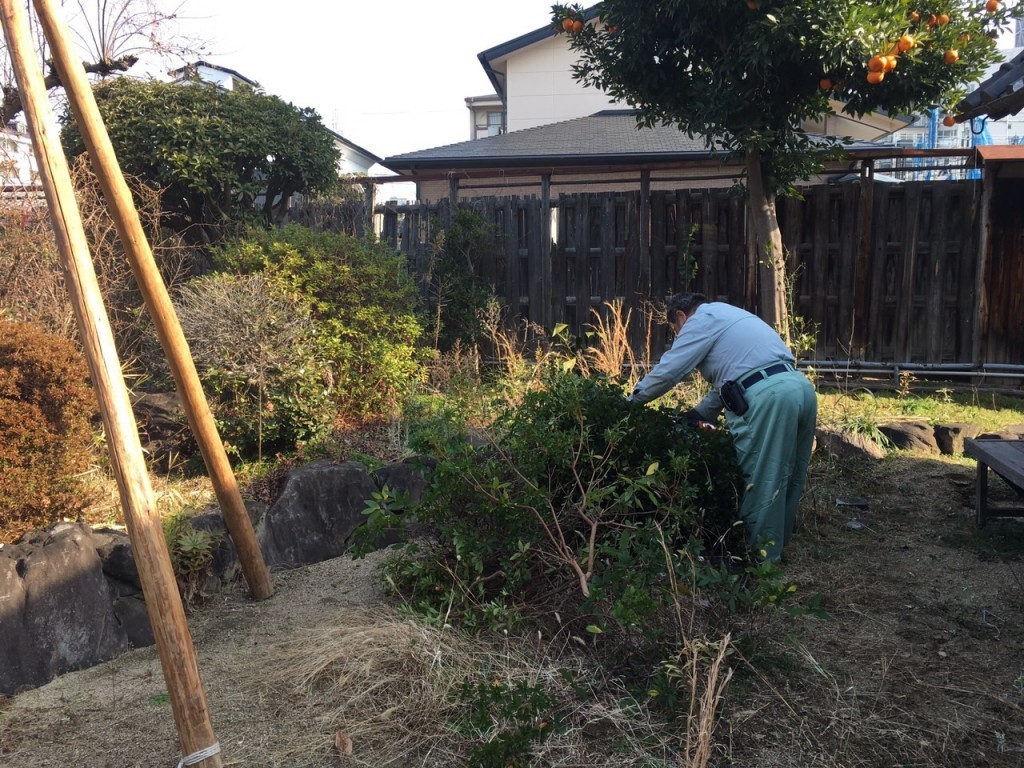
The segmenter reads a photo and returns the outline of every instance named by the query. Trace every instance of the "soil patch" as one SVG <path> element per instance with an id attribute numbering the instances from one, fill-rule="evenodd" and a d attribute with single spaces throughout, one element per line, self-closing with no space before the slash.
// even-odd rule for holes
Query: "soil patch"
<path id="1" fill-rule="evenodd" d="M 1024 523 L 998 520 L 978 531 L 973 520 L 974 465 L 969 461 L 897 453 L 880 462 L 841 466 L 816 457 L 796 538 L 787 552 L 787 569 L 808 606 L 816 593 L 830 618 L 788 617 L 778 611 L 736 635 L 735 675 L 722 704 L 714 765 L 747 768 L 889 768 L 893 766 L 1024 766 Z M 191 625 L 225 765 L 306 768 L 346 765 L 455 765 L 452 751 L 407 749 L 403 760 L 384 749 L 387 713 L 376 712 L 374 737 L 352 733 L 352 756 L 338 757 L 338 698 L 363 697 L 360 705 L 372 710 L 375 693 L 365 688 L 318 690 L 314 678 L 299 670 L 286 681 L 288 653 L 309 655 L 333 627 L 408 624 L 382 594 L 375 571 L 382 552 L 361 561 L 344 557 L 275 575 L 275 596 L 256 604 L 239 588 L 215 596 L 191 615 Z M 132 651 L 109 663 L 63 677 L 0 705 L 0 765 L 35 768 L 77 765 L 106 768 L 174 766 L 178 758 L 178 743 L 155 648 Z M 626 755 L 583 764 L 549 751 L 536 765 L 682 765 L 679 761 L 640 762 Z M 393 723 L 393 742 L 411 743 L 430 716 L 419 724 Z M 836 499 L 861 496 L 868 509 L 837 506 Z M 398 670 L 389 686 L 420 673 Z M 432 739 L 444 739 L 444 722 L 431 728 Z M 383 643 L 379 654 L 396 654 Z"/>

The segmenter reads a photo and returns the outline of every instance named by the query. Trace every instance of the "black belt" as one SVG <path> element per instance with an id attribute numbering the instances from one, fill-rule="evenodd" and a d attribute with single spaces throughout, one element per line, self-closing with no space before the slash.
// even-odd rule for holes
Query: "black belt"
<path id="1" fill-rule="evenodd" d="M 789 372 L 795 372 L 793 365 L 787 362 L 780 362 L 766 367 L 748 375 L 739 381 L 745 391 L 763 379 L 780 373 Z"/>

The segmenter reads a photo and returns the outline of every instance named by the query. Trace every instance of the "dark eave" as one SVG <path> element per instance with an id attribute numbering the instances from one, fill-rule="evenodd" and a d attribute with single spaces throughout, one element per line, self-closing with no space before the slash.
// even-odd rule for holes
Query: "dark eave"
<path id="1" fill-rule="evenodd" d="M 994 120 L 1019 113 L 1024 107 L 1024 48 L 1012 58 L 1004 63 L 987 79 L 963 99 L 956 107 L 957 119 L 961 121 L 984 116 Z"/>

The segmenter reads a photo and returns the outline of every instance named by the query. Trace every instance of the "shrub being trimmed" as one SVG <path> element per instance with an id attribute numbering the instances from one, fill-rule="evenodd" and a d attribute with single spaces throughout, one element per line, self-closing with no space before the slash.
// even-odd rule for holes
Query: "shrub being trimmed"
<path id="1" fill-rule="evenodd" d="M 772 571 L 749 563 L 736 513 L 743 486 L 731 441 L 725 432 L 694 429 L 677 421 L 674 410 L 636 406 L 625 401 L 621 387 L 605 379 L 552 370 L 544 376 L 543 388 L 525 394 L 520 404 L 501 411 L 492 426 L 492 444 L 481 448 L 445 441 L 451 448 L 440 458 L 428 496 L 416 511 L 417 520 L 434 528 L 437 544 L 424 553 L 414 541 L 391 565 L 390 578 L 413 609 L 438 622 L 455 621 L 472 628 L 506 627 L 525 618 L 558 611 L 563 620 L 583 622 L 620 639 L 643 635 L 656 645 L 676 632 L 671 620 L 677 585 L 705 589 L 731 608 L 777 600 L 783 590 Z M 376 509 L 370 522 L 391 527 L 400 517 Z M 743 584 L 744 569 L 755 578 Z"/>
<path id="2" fill-rule="evenodd" d="M 90 420 L 96 409 L 85 362 L 72 342 L 44 331 L 32 324 L 0 320 L 0 542 L 10 542 L 26 531 L 51 524 L 66 516 L 75 517 L 88 502 L 80 475 L 90 465 L 92 436 Z"/>

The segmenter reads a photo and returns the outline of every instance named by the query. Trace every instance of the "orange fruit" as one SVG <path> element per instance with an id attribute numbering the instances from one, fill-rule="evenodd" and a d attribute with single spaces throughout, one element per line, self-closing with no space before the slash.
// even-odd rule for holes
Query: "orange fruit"
<path id="1" fill-rule="evenodd" d="M 936 25 L 937 23 L 937 17 L 934 13 L 929 16 L 928 26 L 931 27 Z"/>
<path id="2" fill-rule="evenodd" d="M 949 49 L 945 51 L 944 58 L 945 63 L 950 65 L 954 64 L 958 61 L 959 57 L 959 52 L 955 49 Z"/>
<path id="3" fill-rule="evenodd" d="M 867 82 L 871 84 L 877 84 L 883 81 L 885 76 L 884 72 L 880 71 L 869 71 L 867 75 Z"/>
<path id="4" fill-rule="evenodd" d="M 951 127 L 955 126 L 956 122 L 955 118 L 951 115 L 948 115 L 943 118 L 943 125 L 947 127 Z"/>
<path id="5" fill-rule="evenodd" d="M 879 55 L 874 55 L 869 61 L 866 68 L 871 72 L 882 72 L 885 67 L 885 58 Z"/>
<path id="6" fill-rule="evenodd" d="M 987 0 L 985 6 L 985 10 L 990 13 L 995 13 L 1001 8 L 999 0 Z"/>
<path id="7" fill-rule="evenodd" d="M 920 20 L 920 13 L 919 13 L 915 11 L 910 13 L 910 18 L 913 23 L 918 23 Z"/>
<path id="8" fill-rule="evenodd" d="M 883 72 L 889 72 L 895 69 L 897 64 L 897 57 L 889 55 L 884 57 L 883 56 L 884 62 Z"/>
<path id="9" fill-rule="evenodd" d="M 567 32 L 571 31 L 573 27 L 573 20 L 567 17 L 563 20 L 561 25 L 563 30 Z"/>
<path id="10" fill-rule="evenodd" d="M 819 82 L 819 86 L 821 90 L 828 91 L 832 89 L 833 85 L 831 79 L 826 77 L 827 78 L 822 78 Z"/>
<path id="11" fill-rule="evenodd" d="M 912 49 L 916 43 L 915 39 L 911 35 L 905 34 L 898 40 L 897 46 L 900 52 L 905 53 Z M 991 2 L 997 0 L 989 0 Z"/>
<path id="12" fill-rule="evenodd" d="M 962 44 L 968 42 L 971 36 L 967 33 L 963 33 L 958 39 L 958 41 Z"/>
<path id="13" fill-rule="evenodd" d="M 949 23 L 950 19 L 949 15 L 945 13 L 938 14 L 937 20 L 939 25 L 943 26 Z"/>
<path id="14" fill-rule="evenodd" d="M 575 20 L 572 25 L 572 32 L 577 33 L 581 32 L 583 28 L 583 22 L 579 20 Z"/>
<path id="15" fill-rule="evenodd" d="M 758 10 L 759 4 L 754 0 L 747 0 L 746 5 L 751 10 Z"/>

